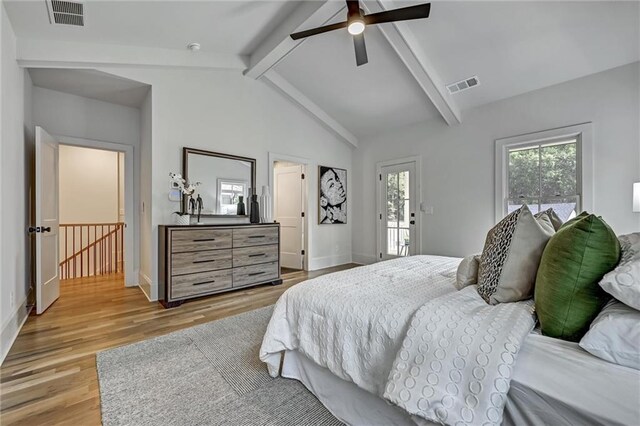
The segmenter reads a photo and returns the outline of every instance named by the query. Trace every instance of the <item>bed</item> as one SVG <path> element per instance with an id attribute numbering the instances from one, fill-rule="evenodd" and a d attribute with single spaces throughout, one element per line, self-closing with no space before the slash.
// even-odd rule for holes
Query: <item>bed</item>
<path id="1" fill-rule="evenodd" d="M 458 291 L 454 286 L 456 270 L 461 259 L 436 256 L 412 256 L 322 276 L 292 287 L 278 300 L 259 353 L 273 377 L 279 375 L 301 381 L 337 418 L 348 424 L 358 425 L 389 424 L 481 423 L 478 413 L 486 411 L 491 424 L 637 424 L 640 419 L 640 371 L 602 361 L 583 351 L 576 345 L 536 334 L 531 303 L 522 302 L 506 304 L 499 310 L 479 304 L 473 286 Z M 485 369 L 471 368 L 472 356 L 482 356 L 488 341 L 503 349 L 488 357 Z M 466 337 L 465 332 L 480 343 L 469 343 L 463 357 L 454 354 L 464 348 L 450 343 Z M 503 395 L 489 386 L 505 377 L 511 380 Z M 460 379 L 453 367 L 460 358 L 469 360 L 469 366 L 456 371 L 469 375 Z M 448 337 L 429 348 L 427 335 L 438 334 Z M 438 404 L 430 404 L 425 395 L 427 387 L 431 395 L 435 389 Z M 469 405 L 474 409 L 475 417 L 469 417 Z M 442 400 L 437 392 L 450 392 Z"/>

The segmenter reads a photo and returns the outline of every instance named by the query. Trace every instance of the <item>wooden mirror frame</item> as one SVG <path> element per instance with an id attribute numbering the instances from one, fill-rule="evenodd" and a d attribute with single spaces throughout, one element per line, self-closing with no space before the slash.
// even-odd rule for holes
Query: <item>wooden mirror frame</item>
<path id="1" fill-rule="evenodd" d="M 251 191 L 257 193 L 256 186 L 256 159 L 228 154 L 208 151 L 194 148 L 183 147 L 182 160 L 183 177 L 189 182 L 188 171 L 188 154 L 195 154 L 204 155 L 226 159 L 242 161 L 251 163 Z M 211 214 L 201 214 L 202 217 L 238 218 L 248 217 L 248 215 L 233 215 Z M 182 213 L 184 214 L 188 211 L 187 200 L 183 194 L 181 203 L 182 209 Z M 249 200 L 245 200 L 245 205 L 251 201 Z M 249 194 L 250 197 L 253 194 Z"/>

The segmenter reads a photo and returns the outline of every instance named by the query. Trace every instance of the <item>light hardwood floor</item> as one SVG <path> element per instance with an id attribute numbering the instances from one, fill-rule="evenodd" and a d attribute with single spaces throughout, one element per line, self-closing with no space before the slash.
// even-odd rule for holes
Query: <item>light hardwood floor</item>
<path id="1" fill-rule="evenodd" d="M 19 334 L 0 371 L 0 425 L 26 424 L 39 425 L 71 424 L 84 426 L 101 424 L 100 405 L 95 356 L 98 351 L 139 341 L 188 327 L 273 304 L 286 289 L 308 278 L 357 266 L 345 265 L 314 272 L 294 272 L 283 275 L 284 283 L 278 286 L 261 286 L 188 302 L 177 308 L 165 310 L 157 303 L 150 303 L 138 288 L 124 288 L 120 275 L 67 281 L 61 285 L 61 297 L 42 316 L 30 316 Z"/>

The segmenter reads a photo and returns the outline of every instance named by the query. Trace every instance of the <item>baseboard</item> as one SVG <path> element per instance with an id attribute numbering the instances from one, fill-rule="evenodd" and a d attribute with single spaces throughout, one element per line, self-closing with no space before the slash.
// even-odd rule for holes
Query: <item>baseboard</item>
<path id="1" fill-rule="evenodd" d="M 350 263 L 352 262 L 351 254 L 342 255 L 330 256 L 309 259 L 308 267 L 309 271 L 313 271 L 317 270 Z"/>
<path id="2" fill-rule="evenodd" d="M 154 302 L 156 300 L 153 300 L 151 296 L 152 292 L 151 287 L 152 281 L 147 275 L 142 272 L 139 272 L 139 287 L 145 295 L 150 302 Z"/>
<path id="3" fill-rule="evenodd" d="M 369 255 L 365 254 L 353 253 L 352 255 L 353 263 L 355 263 L 363 265 L 367 265 L 372 264 L 377 262 L 377 259 L 375 255 Z"/>
<path id="4" fill-rule="evenodd" d="M 18 335 L 20 330 L 26 321 L 28 317 L 32 307 L 27 305 L 27 297 L 25 299 L 3 328 L 1 333 L 0 361 L 0 366 L 3 363 L 9 351 Z"/>

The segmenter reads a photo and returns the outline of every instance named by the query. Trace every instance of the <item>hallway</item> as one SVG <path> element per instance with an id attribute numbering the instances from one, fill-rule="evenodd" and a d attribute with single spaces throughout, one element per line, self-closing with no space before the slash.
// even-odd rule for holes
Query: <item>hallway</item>
<path id="1" fill-rule="evenodd" d="M 1 408 L 0 425 L 27 424 L 49 425 L 67 423 L 86 426 L 101 424 L 100 404 L 95 355 L 99 351 L 147 339 L 181 329 L 273 304 L 286 289 L 309 278 L 357 266 L 350 264 L 313 272 L 296 272 L 283 274 L 284 284 L 277 286 L 266 285 L 191 301 L 172 309 L 164 309 L 159 303 L 150 303 L 138 288 L 124 287 L 121 274 L 61 281 L 61 297 L 41 316 L 30 316 L 21 331 L 3 365 L 0 374 L 1 387 L 0 394 Z"/>

